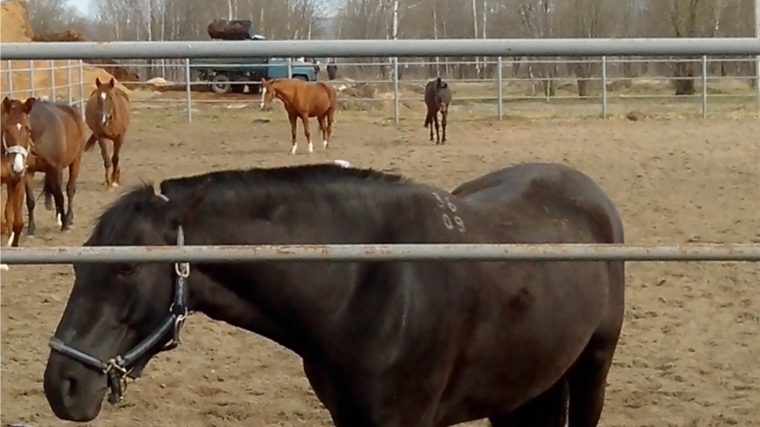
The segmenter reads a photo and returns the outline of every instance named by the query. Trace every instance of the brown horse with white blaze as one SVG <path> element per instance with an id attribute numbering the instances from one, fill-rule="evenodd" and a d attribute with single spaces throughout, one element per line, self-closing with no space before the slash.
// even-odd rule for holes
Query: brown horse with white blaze
<path id="1" fill-rule="evenodd" d="M 30 112 L 34 103 L 33 97 L 23 103 L 19 100 L 4 97 L 0 111 L 0 127 L 2 143 L 2 154 L 0 161 L 2 169 L 1 180 L 2 184 L 6 186 L 7 196 L 3 214 L 1 231 L 2 235 L 9 235 L 8 245 L 17 247 L 24 223 L 23 212 L 23 204 L 25 196 L 25 185 L 28 162 L 32 147 L 32 134 Z"/>
<path id="2" fill-rule="evenodd" d="M 291 126 L 292 147 L 291 154 L 295 154 L 297 149 L 296 134 L 298 117 L 303 122 L 304 134 L 308 142 L 309 153 L 313 152 L 313 146 L 310 133 L 309 122 L 309 117 L 317 117 L 323 140 L 323 147 L 327 150 L 332 131 L 332 125 L 337 102 L 337 93 L 333 87 L 323 82 L 308 83 L 298 78 L 283 79 L 279 78 L 270 80 L 262 79 L 261 109 L 266 108 L 275 97 L 281 100 L 285 107 Z"/>
<path id="3" fill-rule="evenodd" d="M 33 194 L 33 178 L 35 173 L 40 172 L 45 174 L 43 191 L 48 209 L 52 209 L 52 201 L 54 201 L 56 218 L 62 231 L 68 230 L 72 224 L 74 216 L 73 205 L 84 146 L 85 127 L 81 116 L 76 109 L 67 104 L 40 100 L 32 97 L 24 101 L 4 99 L 3 106 L 4 145 L 11 145 L 11 138 L 18 147 L 20 141 L 27 140 L 26 155 L 20 154 L 22 150 L 13 153 L 15 158 L 5 174 L 4 180 L 13 179 L 20 184 L 23 183 L 24 190 L 17 189 L 13 201 L 13 214 L 6 205 L 5 218 L 10 223 L 12 215 L 13 228 L 12 233 L 14 247 L 23 226 L 23 217 L 21 211 L 21 199 L 25 194 L 29 220 L 27 232 L 30 236 L 34 234 L 36 228 L 34 214 L 35 202 Z M 66 186 L 66 195 L 69 206 L 65 209 L 63 190 L 63 170 L 68 168 L 69 176 Z M 18 158 L 24 157 L 23 165 Z"/>
<path id="4" fill-rule="evenodd" d="M 108 83 L 103 83 L 96 77 L 96 89 L 92 91 L 88 100 L 85 114 L 86 122 L 92 133 L 85 146 L 85 151 L 91 150 L 95 143 L 99 144 L 105 172 L 105 184 L 107 190 L 120 184 L 121 171 L 120 164 L 120 153 L 130 122 L 130 100 L 127 94 L 115 86 L 115 82 L 112 77 Z M 113 155 L 109 157 L 106 139 L 113 141 Z"/>

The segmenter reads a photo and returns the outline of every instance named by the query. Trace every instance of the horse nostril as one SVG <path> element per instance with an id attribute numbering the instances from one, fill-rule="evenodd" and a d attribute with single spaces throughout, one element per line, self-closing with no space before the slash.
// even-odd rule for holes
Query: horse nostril
<path id="1" fill-rule="evenodd" d="M 62 383 L 62 390 L 63 394 L 66 399 L 70 399 L 75 397 L 77 393 L 78 389 L 78 384 L 77 380 L 73 377 L 65 377 Z"/>

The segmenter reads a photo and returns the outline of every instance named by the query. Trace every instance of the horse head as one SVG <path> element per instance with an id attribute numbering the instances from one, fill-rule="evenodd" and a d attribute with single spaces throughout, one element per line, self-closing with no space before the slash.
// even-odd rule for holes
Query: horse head
<path id="1" fill-rule="evenodd" d="M 73 263 L 75 278 L 72 292 L 50 344 L 51 349 L 44 375 L 44 391 L 50 405 L 57 417 L 68 421 L 86 422 L 95 419 L 100 412 L 105 393 L 110 389 L 109 402 L 113 404 L 121 400 L 126 377 L 137 378 L 152 358 L 160 352 L 174 348 L 179 344 L 179 333 L 189 310 L 188 290 L 189 264 L 122 262 L 114 264 Z M 188 198 L 170 199 L 149 186 L 143 186 L 125 194 L 102 214 L 84 246 L 96 246 L 134 244 L 156 246 L 184 244 L 184 236 L 181 224 L 205 194 L 203 185 Z"/>
<path id="2" fill-rule="evenodd" d="M 10 98 L 6 96 L 2 102 L 1 114 L 2 132 L 2 157 L 10 162 L 10 166 L 9 170 L 14 178 L 18 178 L 24 174 L 27 168 L 27 159 L 30 153 L 33 143 L 30 113 L 37 98 L 31 97 L 22 103 L 20 100 Z"/>
<path id="3" fill-rule="evenodd" d="M 102 83 L 99 78 L 96 78 L 96 88 L 92 95 L 96 97 L 97 101 L 96 105 L 99 122 L 102 127 L 108 126 L 114 115 L 114 99 L 115 95 L 114 91 L 115 85 L 115 81 L 113 77 L 106 83 Z"/>
<path id="4" fill-rule="evenodd" d="M 266 109 L 276 96 L 276 84 L 279 79 L 268 79 L 262 78 L 261 83 L 262 87 L 261 92 L 261 96 L 260 109 L 262 110 Z"/>

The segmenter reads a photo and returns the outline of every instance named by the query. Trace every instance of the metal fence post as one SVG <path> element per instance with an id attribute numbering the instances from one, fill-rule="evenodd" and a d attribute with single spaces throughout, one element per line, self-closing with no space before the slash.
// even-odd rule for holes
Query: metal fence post
<path id="1" fill-rule="evenodd" d="M 607 120 L 608 116 L 608 105 L 607 82 L 607 57 L 602 55 L 601 60 L 601 79 L 602 111 L 602 118 Z"/>
<path id="2" fill-rule="evenodd" d="M 287 74 L 288 78 L 292 78 L 293 76 L 293 62 L 291 57 L 288 57 L 287 60 Z"/>
<path id="3" fill-rule="evenodd" d="M 190 62 L 190 58 L 185 58 L 185 69 L 186 91 L 186 99 L 187 119 L 189 123 L 192 122 L 192 110 L 191 83 Z"/>
<path id="4" fill-rule="evenodd" d="M 398 57 L 393 57 L 393 88 L 394 110 L 394 123 L 398 124 L 400 120 L 399 93 L 399 81 L 398 76 L 399 70 Z"/>
<path id="5" fill-rule="evenodd" d="M 29 85 L 30 97 L 34 97 L 36 90 L 35 92 L 34 66 L 34 62 L 33 60 L 29 60 L 29 79 L 30 83 Z"/>
<path id="6" fill-rule="evenodd" d="M 708 95 L 707 86 L 708 62 L 706 55 L 703 55 L 701 61 L 702 77 L 701 75 L 702 89 L 701 97 L 702 107 L 702 118 L 707 118 L 707 93 Z"/>
<path id="7" fill-rule="evenodd" d="M 500 55 L 497 59 L 497 84 L 498 86 L 497 91 L 498 105 L 497 109 L 498 113 L 498 120 L 503 120 L 503 59 Z"/>
<path id="8" fill-rule="evenodd" d="M 84 61 L 80 59 L 79 62 L 79 86 L 80 112 L 84 118 L 85 112 L 85 108 L 86 104 L 85 97 L 84 69 Z"/>
<path id="9" fill-rule="evenodd" d="M 6 63 L 7 76 L 8 84 L 8 91 L 9 91 L 8 95 L 11 99 L 14 95 L 13 82 L 13 77 L 12 62 L 9 60 L 7 60 Z"/>
<path id="10" fill-rule="evenodd" d="M 49 59 L 48 64 L 50 68 L 50 73 L 51 91 L 50 100 L 55 102 L 56 98 L 56 89 L 55 68 L 55 64 L 54 60 L 50 60 Z"/>
<path id="11" fill-rule="evenodd" d="M 72 79 L 72 62 L 71 60 L 67 60 L 67 88 L 66 88 L 68 95 L 68 105 L 72 105 L 73 101 L 73 97 L 72 90 L 73 86 Z"/>
<path id="12" fill-rule="evenodd" d="M 755 93 L 756 97 L 757 109 L 760 110 L 760 56 L 755 56 Z"/>

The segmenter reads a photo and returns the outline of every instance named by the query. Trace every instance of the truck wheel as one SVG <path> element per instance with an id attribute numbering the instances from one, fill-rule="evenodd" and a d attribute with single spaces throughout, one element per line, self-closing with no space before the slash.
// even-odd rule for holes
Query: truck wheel
<path id="1" fill-rule="evenodd" d="M 308 78 L 306 76 L 302 75 L 294 75 L 293 78 L 302 80 L 303 81 L 308 81 Z"/>
<path id="2" fill-rule="evenodd" d="M 221 74 L 217 74 L 213 79 L 210 86 L 212 91 L 217 94 L 227 94 L 232 90 L 231 85 L 229 77 L 225 75 Z"/>

